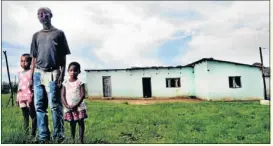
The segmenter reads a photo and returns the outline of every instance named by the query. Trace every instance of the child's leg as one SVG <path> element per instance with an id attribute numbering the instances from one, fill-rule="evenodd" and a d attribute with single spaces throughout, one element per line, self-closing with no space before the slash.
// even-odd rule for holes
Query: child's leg
<path id="1" fill-rule="evenodd" d="M 80 119 L 82 120 L 79 120 L 79 136 L 81 144 L 85 143 L 84 142 L 84 132 L 85 128 L 84 119 Z"/>
<path id="2" fill-rule="evenodd" d="M 75 137 L 76 123 L 75 121 L 71 121 L 70 123 L 71 131 L 71 135 L 74 142 Z"/>
<path id="3" fill-rule="evenodd" d="M 28 135 L 29 130 L 28 132 L 29 128 L 29 109 L 26 107 L 22 107 L 24 108 L 20 108 L 22 109 L 22 113 L 24 118 L 24 126 L 25 134 L 27 134 Z"/>
<path id="4" fill-rule="evenodd" d="M 29 113 L 32 120 L 32 125 L 31 136 L 34 137 L 36 136 L 37 120 L 37 118 L 34 105 L 31 105 L 29 109 Z"/>

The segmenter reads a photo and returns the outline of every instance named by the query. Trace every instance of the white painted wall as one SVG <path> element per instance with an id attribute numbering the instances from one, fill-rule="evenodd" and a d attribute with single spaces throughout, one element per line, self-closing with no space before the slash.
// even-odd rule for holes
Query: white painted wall
<path id="1" fill-rule="evenodd" d="M 130 93 L 134 95 L 133 91 L 128 84 L 131 84 L 129 80 L 128 79 L 130 76 L 130 74 L 124 70 L 125 71 L 119 71 L 117 72 L 113 71 L 105 72 L 107 71 L 93 72 L 87 72 L 87 84 L 87 88 L 88 96 L 103 97 L 103 86 L 102 77 L 105 76 L 111 76 L 112 95 L 114 95 L 119 92 L 120 96 L 123 96 Z M 135 86 L 137 86 L 136 84 Z"/>
<path id="2" fill-rule="evenodd" d="M 133 98 L 138 97 L 143 97 L 142 78 L 145 77 L 151 77 L 151 81 L 152 95 L 154 97 L 162 97 L 162 98 L 166 97 L 187 96 L 192 96 L 194 91 L 193 74 L 193 70 L 190 66 L 185 68 L 167 69 L 157 69 L 159 70 L 153 69 L 138 70 L 124 71 L 126 70 L 118 71 L 113 71 L 87 72 L 87 91 L 89 96 L 94 97 L 102 97 L 103 93 L 102 76 L 111 76 L 112 90 L 112 97 L 129 97 Z M 179 88 L 166 88 L 166 78 L 173 78 L 180 77 L 181 87 Z"/>
<path id="3" fill-rule="evenodd" d="M 194 77 L 195 95 L 197 98 L 204 99 L 206 100 L 208 97 L 208 89 L 209 91 L 208 84 L 209 80 L 208 76 L 207 67 L 207 63 L 206 61 L 204 62 L 199 63 L 194 66 Z"/>
<path id="4" fill-rule="evenodd" d="M 152 91 L 152 95 L 156 97 L 168 97 L 187 96 L 191 96 L 194 94 L 193 91 L 194 87 L 193 82 L 193 69 L 190 67 L 186 67 L 188 68 L 184 68 L 178 69 L 180 68 L 174 69 L 167 70 L 169 69 L 163 69 L 157 70 L 157 75 L 154 74 L 156 73 L 148 70 L 146 71 L 151 73 Z M 180 77 L 180 81 L 181 87 L 179 88 L 167 88 L 166 85 L 166 78 L 178 78 L 176 77 Z"/>
<path id="5" fill-rule="evenodd" d="M 262 76 L 260 71 L 258 68 L 232 64 L 228 63 L 223 63 L 212 61 L 208 61 L 208 70 L 207 75 L 208 82 L 207 84 L 209 88 L 208 89 L 208 98 L 212 100 L 232 99 L 233 100 L 246 100 L 259 99 L 263 99 L 263 89 Z M 229 76 L 241 76 L 241 80 L 242 88 L 229 88 Z"/>

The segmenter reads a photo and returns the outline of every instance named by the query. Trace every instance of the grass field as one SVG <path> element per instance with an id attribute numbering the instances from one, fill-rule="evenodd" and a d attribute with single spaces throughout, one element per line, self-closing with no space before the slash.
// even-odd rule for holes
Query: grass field
<path id="1" fill-rule="evenodd" d="M 188 143 L 270 143 L 270 110 L 269 106 L 260 105 L 259 102 L 210 102 L 188 103 L 166 103 L 147 105 L 132 105 L 125 103 L 109 103 L 90 101 L 85 100 L 88 107 L 88 118 L 86 122 L 85 143 L 135 143 L 140 144 L 144 143 L 148 144 L 155 143 L 179 143 L 183 144 Z M 6 107 L 8 95 L 2 95 L 1 138 L 1 143 L 30 143 L 30 141 L 26 141 L 22 130 L 23 120 L 19 107 Z M 71 143 L 69 124 L 65 122 L 65 133 L 66 139 L 63 143 Z M 52 122 L 50 112 L 49 117 L 50 129 L 52 129 Z"/>

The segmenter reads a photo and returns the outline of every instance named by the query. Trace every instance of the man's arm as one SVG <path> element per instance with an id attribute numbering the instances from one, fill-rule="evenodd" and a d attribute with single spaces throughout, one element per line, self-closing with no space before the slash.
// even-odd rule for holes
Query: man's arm
<path id="1" fill-rule="evenodd" d="M 64 79 L 65 74 L 66 70 L 66 55 L 71 54 L 70 51 L 66 38 L 66 37 L 63 31 L 61 31 L 60 34 L 60 47 L 61 47 L 60 51 L 61 49 L 60 56 L 61 54 L 60 58 L 61 56 L 60 63 L 60 72 L 61 72 L 59 77 L 58 80 L 58 86 L 60 87 Z"/>
<path id="2" fill-rule="evenodd" d="M 66 65 L 66 56 L 63 57 L 61 62 L 62 62 L 60 65 L 60 75 L 58 81 L 58 86 L 61 87 L 62 83 L 64 80 Z"/>
<path id="3" fill-rule="evenodd" d="M 29 88 L 31 92 L 33 89 L 33 76 L 35 69 L 36 62 L 36 58 L 32 58 L 31 65 L 31 67 L 30 71 L 31 69 L 30 76 L 31 78 L 29 82 Z"/>
<path id="4" fill-rule="evenodd" d="M 36 61 L 37 53 L 38 48 L 36 40 L 38 33 L 36 33 L 33 35 L 30 51 L 30 56 L 32 57 L 31 66 L 31 78 L 29 86 L 29 87 L 32 92 L 33 86 L 33 76 L 35 69 L 36 65 Z"/>
<path id="5" fill-rule="evenodd" d="M 36 62 L 36 58 L 33 58 L 32 56 L 31 67 L 31 79 L 33 79 L 33 75 L 35 70 Z"/>

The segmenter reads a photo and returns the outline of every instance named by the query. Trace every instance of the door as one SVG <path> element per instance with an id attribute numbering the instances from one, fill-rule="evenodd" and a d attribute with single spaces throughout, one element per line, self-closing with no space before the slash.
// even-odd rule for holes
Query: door
<path id="1" fill-rule="evenodd" d="M 111 90 L 112 92 L 111 87 L 111 77 L 109 76 L 104 76 L 103 79 L 103 96 L 106 97 L 111 97 L 112 95 Z"/>
<path id="2" fill-rule="evenodd" d="M 142 78 L 143 92 L 143 96 L 144 98 L 148 98 L 152 97 L 151 86 L 151 78 Z"/>

